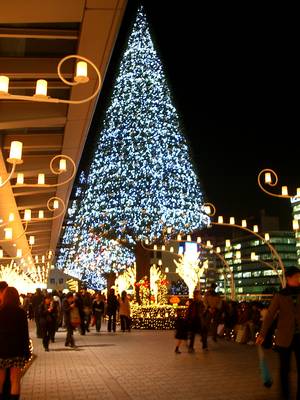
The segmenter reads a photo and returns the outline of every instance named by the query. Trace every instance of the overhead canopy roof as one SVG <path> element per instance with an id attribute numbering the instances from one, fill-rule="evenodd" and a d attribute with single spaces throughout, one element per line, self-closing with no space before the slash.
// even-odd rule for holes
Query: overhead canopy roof
<path id="1" fill-rule="evenodd" d="M 0 74 L 10 77 L 9 93 L 21 95 L 34 95 L 36 79 L 46 79 L 48 83 L 48 95 L 60 99 L 82 99 L 91 95 L 97 85 L 96 73 L 91 75 L 89 83 L 70 88 L 61 81 L 57 74 L 57 64 L 65 56 L 75 54 L 88 58 L 98 67 L 103 81 L 107 69 L 126 6 L 126 0 L 6 0 L 1 2 L 0 25 Z M 10 212 L 15 212 L 18 217 L 13 223 L 15 239 L 20 236 L 14 248 L 13 243 L 3 243 L 3 226 L 0 230 L 0 247 L 10 256 L 15 256 L 16 248 L 21 248 L 24 254 L 30 253 L 28 242 L 29 235 L 35 235 L 35 244 L 31 250 L 32 256 L 44 254 L 50 249 L 55 250 L 59 237 L 64 215 L 53 220 L 30 223 L 25 234 L 21 222 L 24 209 L 31 208 L 33 217 L 37 217 L 38 210 L 46 208 L 47 200 L 54 196 L 60 197 L 67 206 L 74 179 L 60 187 L 30 188 L 13 187 L 16 182 L 16 172 L 24 172 L 25 183 L 36 183 L 38 173 L 45 173 L 46 184 L 55 184 L 69 176 L 68 172 L 58 177 L 51 172 L 49 166 L 52 157 L 59 154 L 64 154 L 72 158 L 78 167 L 96 104 L 97 97 L 89 102 L 79 105 L 58 104 L 11 100 L 0 100 L 0 176 L 4 177 L 11 167 L 5 160 L 8 158 L 11 140 L 23 141 L 23 164 L 17 166 L 13 178 L 4 188 L 0 188 L 0 220 L 7 221 Z M 75 63 L 71 60 L 65 63 L 62 70 L 64 78 L 72 81 Z M 44 216 L 52 217 L 53 213 L 47 211 Z"/>

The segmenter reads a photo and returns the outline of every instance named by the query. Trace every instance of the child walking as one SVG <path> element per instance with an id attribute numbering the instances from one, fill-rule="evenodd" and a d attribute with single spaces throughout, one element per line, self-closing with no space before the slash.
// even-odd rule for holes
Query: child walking
<path id="1" fill-rule="evenodd" d="M 175 351 L 176 355 L 181 353 L 180 348 L 180 346 L 183 340 L 186 341 L 188 338 L 188 327 L 187 320 L 185 317 L 185 310 L 183 309 L 178 309 L 177 312 L 177 316 L 175 322 L 175 334 L 176 344 Z"/>

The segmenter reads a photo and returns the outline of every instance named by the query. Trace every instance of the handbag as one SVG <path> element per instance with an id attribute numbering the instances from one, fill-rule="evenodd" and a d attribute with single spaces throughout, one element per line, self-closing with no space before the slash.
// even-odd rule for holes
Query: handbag
<path id="1" fill-rule="evenodd" d="M 81 325 L 81 320 L 78 307 L 75 307 L 70 310 L 70 324 L 75 328 Z"/>

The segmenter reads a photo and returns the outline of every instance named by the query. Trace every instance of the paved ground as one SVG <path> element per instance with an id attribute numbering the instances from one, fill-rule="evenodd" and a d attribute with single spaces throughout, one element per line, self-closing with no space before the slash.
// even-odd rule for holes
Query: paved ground
<path id="1" fill-rule="evenodd" d="M 200 340 L 196 340 L 196 354 L 189 354 L 185 346 L 182 347 L 182 354 L 178 355 L 174 354 L 174 331 L 146 331 L 134 330 L 130 333 L 110 333 L 105 332 L 98 334 L 93 330 L 85 336 L 75 334 L 77 349 L 65 348 L 64 343 L 66 332 L 57 332 L 56 343 L 50 344 L 50 353 L 44 352 L 40 340 L 33 337 L 34 351 L 37 357 L 25 374 L 22 381 L 22 400 L 54 400 L 58 399 L 69 400 L 151 400 L 155 399 L 174 400 L 205 400 L 269 400 L 278 399 L 278 366 L 276 353 L 268 351 L 268 360 L 275 382 L 271 389 L 265 389 L 260 378 L 257 353 L 255 346 L 243 345 L 220 340 L 214 344 L 209 338 L 209 352 L 203 352 L 200 348 Z M 292 379 L 295 384 L 295 367 L 294 364 Z"/>

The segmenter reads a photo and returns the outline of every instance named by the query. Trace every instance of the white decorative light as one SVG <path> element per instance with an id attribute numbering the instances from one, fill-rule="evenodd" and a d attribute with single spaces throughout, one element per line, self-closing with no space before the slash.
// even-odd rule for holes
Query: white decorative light
<path id="1" fill-rule="evenodd" d="M 33 96 L 37 97 L 35 96 L 47 97 L 47 81 L 43 79 L 39 79 L 38 81 L 37 79 L 36 86 L 35 95 Z"/>
<path id="2" fill-rule="evenodd" d="M 18 173 L 17 176 L 17 182 L 15 183 L 20 184 L 24 184 L 24 173 Z"/>
<path id="3" fill-rule="evenodd" d="M 9 93 L 8 92 L 9 82 L 9 78 L 6 76 L 0 76 L 0 93 L 5 94 Z"/>
<path id="4" fill-rule="evenodd" d="M 13 235 L 13 231 L 12 228 L 4 228 L 5 236 L 5 240 L 11 240 Z"/>
<path id="5" fill-rule="evenodd" d="M 40 185 L 44 185 L 45 183 L 45 174 L 43 173 L 39 173 L 38 176 L 38 184 Z"/>
<path id="6" fill-rule="evenodd" d="M 284 196 L 288 196 L 288 187 L 286 186 L 282 186 L 281 191 L 282 191 L 282 195 Z"/>
<path id="7" fill-rule="evenodd" d="M 64 158 L 60 159 L 59 164 L 59 171 L 61 171 L 62 172 L 67 170 L 67 166 L 66 159 L 62 159 Z"/>
<path id="8" fill-rule="evenodd" d="M 38 218 L 41 219 L 45 218 L 44 217 L 44 211 L 43 210 L 39 210 L 38 214 Z"/>
<path id="9" fill-rule="evenodd" d="M 266 174 L 265 172 L 265 183 L 269 183 L 268 184 L 272 183 L 272 180 L 271 173 L 267 172 Z"/>
<path id="10" fill-rule="evenodd" d="M 264 237 L 266 241 L 269 241 L 270 240 L 270 236 L 269 233 L 265 233 Z"/>
<path id="11" fill-rule="evenodd" d="M 24 214 L 24 220 L 26 221 L 30 221 L 31 219 L 31 210 L 29 209 L 25 209 Z"/>
<path id="12" fill-rule="evenodd" d="M 11 222 L 15 220 L 15 216 L 14 213 L 9 213 L 8 221 Z"/>
<path id="13" fill-rule="evenodd" d="M 79 83 L 85 83 L 89 81 L 89 79 L 87 73 L 87 63 L 84 61 L 78 61 L 76 67 L 76 74 L 74 80 Z"/>
<path id="14" fill-rule="evenodd" d="M 23 143 L 19 141 L 13 141 L 11 142 L 9 158 L 6 160 L 11 163 L 20 164 L 23 162 L 22 159 L 22 151 Z"/>
<path id="15" fill-rule="evenodd" d="M 295 230 L 295 231 L 299 230 L 299 221 L 295 219 L 293 221 L 293 230 Z"/>

